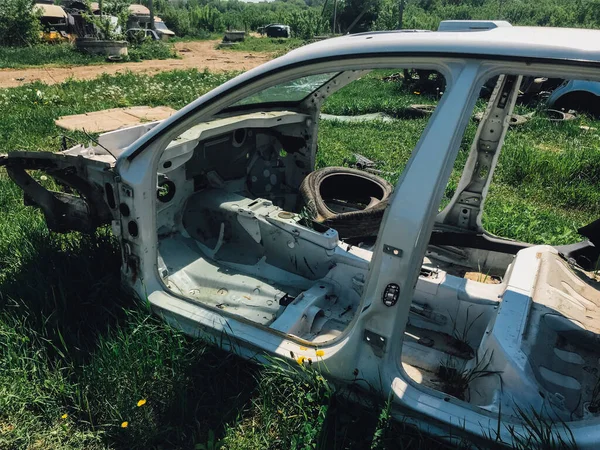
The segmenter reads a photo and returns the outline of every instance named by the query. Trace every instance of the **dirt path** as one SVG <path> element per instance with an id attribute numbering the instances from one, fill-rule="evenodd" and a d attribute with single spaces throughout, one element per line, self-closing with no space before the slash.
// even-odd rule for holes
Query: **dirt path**
<path id="1" fill-rule="evenodd" d="M 59 83 L 71 77 L 78 79 L 93 79 L 104 73 L 113 74 L 128 71 L 137 73 L 146 72 L 151 73 L 181 69 L 196 68 L 200 70 L 207 69 L 211 71 L 247 70 L 257 66 L 271 59 L 271 55 L 267 53 L 250 53 L 215 49 L 216 41 L 196 41 L 192 42 L 177 42 L 175 47 L 182 59 L 158 60 L 124 63 L 110 63 L 98 65 L 63 67 L 40 67 L 24 69 L 0 69 L 0 88 L 13 87 L 36 81 L 41 81 L 47 84 Z"/>

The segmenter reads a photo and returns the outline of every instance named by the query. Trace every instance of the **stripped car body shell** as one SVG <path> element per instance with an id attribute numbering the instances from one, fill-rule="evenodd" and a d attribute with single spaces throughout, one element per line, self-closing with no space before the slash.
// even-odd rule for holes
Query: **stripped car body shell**
<path id="1" fill-rule="evenodd" d="M 596 350 L 579 348 L 587 333 L 596 333 L 592 322 L 575 328 L 557 300 L 542 293 L 557 272 L 568 289 L 560 295 L 588 304 L 593 319 L 600 305 L 596 290 L 581 287 L 555 248 L 505 241 L 485 233 L 481 220 L 484 202 L 514 106 L 522 76 L 548 75 L 554 78 L 600 80 L 600 31 L 499 27 L 487 22 L 462 29 L 454 22 L 447 32 L 419 33 L 376 33 L 338 38 L 304 47 L 241 75 L 206 94 L 167 120 L 102 135 L 95 147 L 81 146 L 39 159 L 33 154 L 11 154 L 0 161 L 33 201 L 41 207 L 54 230 L 86 229 L 110 222 L 123 247 L 123 281 L 167 321 L 191 335 L 211 339 L 220 346 L 250 358 L 269 354 L 304 362 L 323 362 L 327 375 L 339 382 L 376 388 L 384 399 L 390 396 L 396 416 L 409 415 L 417 425 L 430 432 L 448 436 L 448 430 L 482 440 L 512 441 L 509 430 L 527 431 L 515 408 L 551 409 L 558 417 L 554 432 L 575 440 L 580 448 L 596 448 L 600 442 L 599 416 L 590 412 L 570 421 L 567 409 L 579 407 L 569 392 L 577 390 L 570 374 L 558 374 L 553 358 L 566 355 L 546 347 L 554 335 L 574 337 L 576 351 L 590 360 Z M 325 98 L 373 68 L 417 67 L 444 75 L 447 87 L 400 178 L 385 213 L 376 243 L 371 250 L 356 249 L 340 241 L 334 229 L 320 234 L 303 226 L 287 207 L 256 195 L 246 196 L 228 180 L 211 175 L 199 189 L 186 174 L 208 145 L 229 151 L 247 144 L 233 133 L 241 129 L 266 147 L 280 150 L 282 138 L 294 143 L 281 168 L 287 176 L 283 197 L 298 188 L 306 174 L 314 169 L 320 108 Z M 498 379 L 479 381 L 482 394 L 468 402 L 420 384 L 410 373 L 419 350 L 406 335 L 407 326 L 429 320 L 432 332 L 444 331 L 452 320 L 467 320 L 469 308 L 487 319 L 475 332 L 478 358 L 493 354 L 490 364 Z M 241 283 L 265 280 L 251 277 L 247 267 L 268 271 L 268 278 L 293 280 L 299 293 L 272 317 L 254 319 L 240 309 L 230 312 L 208 301 L 200 286 L 195 300 L 176 287 L 198 271 L 185 270 L 202 259 L 202 269 L 216 267 L 213 282 L 222 282 L 227 271 L 243 269 L 228 257 L 214 258 L 227 245 L 225 223 L 258 255 L 241 273 L 230 273 Z M 494 75 L 500 78 L 481 122 L 455 196 L 440 214 L 438 208 L 480 87 Z M 315 74 L 336 74 L 299 103 L 235 104 L 270 87 Z M 43 169 L 79 192 L 87 204 L 89 217 L 79 229 L 75 221 L 85 210 L 78 200 L 47 196 L 29 188 L 24 169 Z M 453 277 L 451 273 L 434 268 L 431 261 L 458 263 L 480 265 L 483 271 L 504 274 L 504 283 L 487 288 Z M 339 333 L 310 335 L 313 324 L 332 297 L 348 302 L 352 311 Z M 203 231 L 210 229 L 198 207 L 223 220 L 209 240 L 203 232 L 194 236 L 186 220 Z M 194 237 L 194 257 L 184 264 L 167 250 Z M 167 203 L 157 200 L 157 187 L 169 179 L 177 189 Z M 443 319 L 430 305 L 453 305 L 457 312 Z M 284 261 L 288 255 L 302 255 L 308 269 Z M 542 319 L 544 307 L 558 311 L 558 319 Z M 274 247 L 265 247 L 267 233 L 282 239 Z M 215 293 L 225 295 L 236 287 L 233 281 Z M 261 288 L 282 295 L 276 282 Z M 588 242 L 581 245 L 597 257 L 594 245 Z M 263 256 L 279 262 L 265 265 Z M 535 362 L 538 355 L 548 355 L 541 363 Z M 267 159 L 247 158 L 265 165 Z M 52 217 L 57 204 L 61 217 Z M 259 153 L 253 146 L 247 155 Z"/>

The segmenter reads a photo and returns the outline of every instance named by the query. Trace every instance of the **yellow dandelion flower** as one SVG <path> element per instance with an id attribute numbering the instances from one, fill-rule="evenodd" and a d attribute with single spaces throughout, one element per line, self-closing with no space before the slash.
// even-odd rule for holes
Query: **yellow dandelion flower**
<path id="1" fill-rule="evenodd" d="M 129 424 L 128 421 L 125 421 L 121 423 L 121 428 L 127 428 Z"/>
<path id="2" fill-rule="evenodd" d="M 144 406 L 147 402 L 147 400 L 145 399 L 140 399 L 137 403 L 137 407 L 139 407 Z"/>
<path id="3" fill-rule="evenodd" d="M 325 353 L 324 350 L 316 350 L 315 352 L 316 356 L 320 357 L 324 356 Z"/>
<path id="4" fill-rule="evenodd" d="M 66 413 L 62 415 L 61 418 L 61 419 L 65 420 L 63 419 L 67 419 L 68 415 L 67 413 Z"/>
<path id="5" fill-rule="evenodd" d="M 306 356 L 299 356 L 296 360 L 299 365 L 302 365 L 304 362 L 306 358 L 304 357 Z"/>

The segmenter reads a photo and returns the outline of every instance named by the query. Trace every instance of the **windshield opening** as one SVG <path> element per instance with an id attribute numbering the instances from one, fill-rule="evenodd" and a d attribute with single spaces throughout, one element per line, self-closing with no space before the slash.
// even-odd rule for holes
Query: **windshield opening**
<path id="1" fill-rule="evenodd" d="M 338 71 L 333 73 L 328 73 L 312 75 L 300 78 L 284 83 L 273 86 L 243 99 L 234 104 L 233 106 L 240 106 L 267 103 L 293 103 L 301 101 L 327 83 L 340 73 Z"/>

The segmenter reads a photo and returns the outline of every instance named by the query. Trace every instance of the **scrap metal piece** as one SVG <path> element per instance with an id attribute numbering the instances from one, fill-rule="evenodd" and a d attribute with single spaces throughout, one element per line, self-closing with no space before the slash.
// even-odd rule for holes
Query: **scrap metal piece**
<path id="1" fill-rule="evenodd" d="M 107 165 L 103 163 L 70 156 L 60 155 L 43 152 L 15 152 L 8 155 L 0 155 L 0 167 L 5 166 L 9 177 L 24 191 L 24 201 L 26 205 L 39 207 L 44 215 L 49 229 L 58 232 L 78 231 L 88 233 L 95 231 L 99 226 L 109 224 L 114 217 L 108 204 L 117 205 L 115 194 L 110 183 L 113 173 L 107 170 Z M 50 191 L 37 182 L 26 170 L 42 170 L 56 180 L 58 184 L 64 187 L 67 192 Z M 90 180 L 88 175 L 91 167 L 95 168 L 97 173 L 101 173 L 107 183 L 104 186 Z M 106 185 L 110 185 L 111 189 L 106 189 Z"/>
<path id="2" fill-rule="evenodd" d="M 353 155 L 356 159 L 355 166 L 360 169 L 371 168 L 372 168 L 376 167 L 376 163 L 373 161 L 357 153 L 353 153 Z"/>

